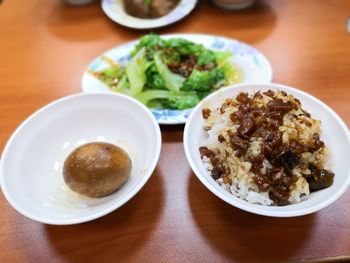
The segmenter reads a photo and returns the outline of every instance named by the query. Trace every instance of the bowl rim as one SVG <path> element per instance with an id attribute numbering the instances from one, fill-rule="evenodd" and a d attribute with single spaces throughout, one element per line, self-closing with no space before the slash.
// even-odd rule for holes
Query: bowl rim
<path id="1" fill-rule="evenodd" d="M 329 198 L 310 208 L 304 208 L 294 211 L 278 211 L 278 206 L 275 207 L 269 206 L 256 205 L 256 207 L 251 207 L 237 201 L 233 195 L 229 197 L 222 192 L 216 190 L 212 183 L 208 182 L 197 167 L 190 153 L 190 143 L 188 139 L 189 136 L 191 123 L 195 116 L 202 108 L 209 101 L 214 97 L 229 90 L 235 91 L 239 90 L 243 91 L 247 87 L 259 87 L 262 89 L 278 89 L 295 92 L 316 102 L 332 115 L 331 116 L 335 119 L 347 136 L 347 143 L 350 147 L 350 133 L 348 128 L 344 121 L 339 116 L 339 115 L 326 104 L 317 98 L 306 92 L 286 85 L 275 83 L 249 83 L 245 84 L 238 84 L 229 86 L 221 89 L 211 94 L 200 102 L 192 111 L 185 126 L 183 135 L 184 149 L 188 162 L 196 176 L 206 187 L 211 192 L 218 197 L 229 204 L 245 211 L 260 215 L 274 217 L 295 217 L 310 214 L 320 210 L 328 206 L 334 202 L 345 193 L 350 185 L 350 173 L 349 171 L 345 181 L 337 192 Z M 265 210 L 266 206 L 275 210 L 269 211 Z"/>
<path id="2" fill-rule="evenodd" d="M 159 160 L 160 156 L 162 141 L 160 126 L 151 112 L 147 107 L 135 99 L 122 94 L 112 93 L 76 93 L 78 94 L 69 95 L 53 101 L 38 109 L 23 121 L 12 134 L 8 140 L 1 155 L 0 166 L 0 187 L 5 197 L 11 206 L 20 213 L 28 218 L 29 218 L 38 222 L 53 225 L 69 225 L 82 223 L 94 220 L 110 213 L 122 206 L 132 198 L 142 189 L 153 173 Z M 67 219 L 51 220 L 41 216 L 38 216 L 28 211 L 16 202 L 7 188 L 4 171 L 5 164 L 9 162 L 7 155 L 10 150 L 13 143 L 16 139 L 18 133 L 28 125 L 33 119 L 37 118 L 46 111 L 62 103 L 69 101 L 74 102 L 76 99 L 94 97 L 96 96 L 101 97 L 113 97 L 117 99 L 127 100 L 135 104 L 135 106 L 140 107 L 145 114 L 150 118 L 154 134 L 156 138 L 155 153 L 151 163 L 146 170 L 142 179 L 135 187 L 130 190 L 122 200 L 111 205 L 95 213 L 89 214 L 81 218 Z"/>

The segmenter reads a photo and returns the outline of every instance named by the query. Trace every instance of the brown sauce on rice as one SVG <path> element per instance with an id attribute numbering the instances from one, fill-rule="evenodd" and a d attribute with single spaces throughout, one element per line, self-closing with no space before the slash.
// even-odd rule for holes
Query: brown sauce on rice
<path id="1" fill-rule="evenodd" d="M 217 118 L 228 117 L 225 123 L 226 127 L 217 133 L 217 141 L 218 147 L 203 146 L 199 148 L 201 158 L 209 164 L 212 177 L 216 180 L 222 178 L 221 182 L 228 181 L 227 177 L 232 181 L 242 180 L 236 178 L 233 170 L 238 169 L 235 165 L 241 162 L 250 164 L 250 170 L 245 172 L 250 176 L 250 188 L 258 192 L 267 193 L 273 205 L 286 205 L 291 203 L 291 195 L 300 195 L 293 202 L 300 201 L 300 196 L 329 187 L 333 184 L 334 173 L 324 168 L 326 147 L 319 135 L 320 122 L 311 118 L 310 114 L 302 109 L 300 101 L 282 91 L 275 92 L 270 90 L 262 93 L 257 92 L 251 96 L 242 92 L 234 99 L 229 98 L 216 110 L 206 108 L 202 110 L 203 117 L 205 121 L 205 130 L 208 132 L 216 127 Z M 259 149 L 254 149 L 257 144 Z M 299 186 L 303 185 L 302 191 Z"/>

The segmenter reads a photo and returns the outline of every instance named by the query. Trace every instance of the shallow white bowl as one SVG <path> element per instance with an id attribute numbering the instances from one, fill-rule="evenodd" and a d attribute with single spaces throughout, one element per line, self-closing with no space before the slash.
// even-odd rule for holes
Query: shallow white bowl
<path id="1" fill-rule="evenodd" d="M 238 208 L 254 213 L 262 215 L 278 217 L 288 217 L 304 215 L 317 211 L 331 204 L 343 194 L 347 189 L 350 183 L 350 163 L 348 159 L 350 155 L 350 136 L 348 128 L 336 113 L 324 103 L 312 96 L 302 91 L 282 85 L 274 84 L 242 84 L 222 89 L 210 95 L 196 106 L 192 112 L 186 124 L 184 132 L 184 146 L 187 159 L 194 172 L 201 182 L 213 193 L 218 197 L 230 204 Z M 241 91 L 252 93 L 258 91 L 263 91 L 270 90 L 282 90 L 294 96 L 301 101 L 303 108 L 310 113 L 313 118 L 321 120 L 321 138 L 330 150 L 329 159 L 325 167 L 335 172 L 335 177 L 333 185 L 326 189 L 312 193 L 307 199 L 299 203 L 280 207 L 274 206 L 265 206 L 249 203 L 232 195 L 217 184 L 205 168 L 200 157 L 198 147 L 203 146 L 206 138 L 203 129 L 202 109 L 207 107 L 214 108 L 219 107 L 226 97 L 234 97 Z"/>
<path id="2" fill-rule="evenodd" d="M 135 195 L 147 181 L 154 170 L 160 155 L 161 143 L 161 135 L 159 125 L 150 111 L 143 105 L 137 101 L 124 95 L 114 94 L 76 94 L 56 101 L 37 111 L 19 126 L 9 140 L 2 154 L 0 183 L 3 192 L 8 201 L 17 211 L 32 219 L 43 223 L 60 225 L 80 223 L 98 218 L 120 207 Z M 63 163 L 70 152 L 80 145 L 91 141 L 100 141 L 113 143 L 123 148 L 129 155 L 132 161 L 132 170 L 130 178 L 120 189 L 107 197 L 92 199 L 74 193 L 65 185 L 62 174 Z"/>
<path id="3" fill-rule="evenodd" d="M 158 18 L 150 19 L 146 19 L 134 17 L 126 13 L 124 9 L 123 0 L 102 0 L 101 3 L 102 9 L 109 18 L 115 22 L 119 24 L 130 28 L 139 29 L 149 29 L 163 27 L 171 24 L 176 22 L 180 20 L 189 14 L 194 8 L 198 0 L 180 0 L 176 7 L 170 12 L 166 15 Z"/>

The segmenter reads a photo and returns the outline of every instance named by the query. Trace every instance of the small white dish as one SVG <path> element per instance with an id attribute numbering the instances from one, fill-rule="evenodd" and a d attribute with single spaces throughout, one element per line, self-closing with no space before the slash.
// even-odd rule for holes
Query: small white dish
<path id="1" fill-rule="evenodd" d="M 124 9 L 122 0 L 102 0 L 101 4 L 103 10 L 108 17 L 115 22 L 119 24 L 130 28 L 139 29 L 148 29 L 157 28 L 169 25 L 176 22 L 180 20 L 189 14 L 194 8 L 198 0 L 181 0 L 175 8 L 168 14 L 164 16 L 158 18 L 152 19 L 146 19 L 134 17 L 126 13 Z"/>
<path id="2" fill-rule="evenodd" d="M 182 38 L 201 44 L 207 48 L 219 51 L 229 51 L 233 54 L 231 61 L 242 72 L 242 83 L 268 83 L 272 81 L 273 74 L 271 65 L 267 58 L 259 51 L 253 47 L 245 43 L 236 40 L 218 36 L 205 35 L 199 34 L 170 34 L 166 35 L 161 35 L 161 37 L 166 39 L 173 38 Z M 119 46 L 105 52 L 91 62 L 88 66 L 83 75 L 81 85 L 83 92 L 106 92 L 113 93 L 107 86 L 89 73 L 89 71 L 96 71 L 101 70 L 109 66 L 102 57 L 106 57 L 120 64 L 125 65 L 131 58 L 130 54 L 139 40 L 136 40 Z M 166 125 L 181 124 L 185 123 L 192 109 L 181 110 L 159 109 L 151 109 L 159 124 Z"/>
<path id="3" fill-rule="evenodd" d="M 19 126 L 7 143 L 3 152 L 1 160 L 1 175 L 0 180 L 1 188 L 7 200 L 16 210 L 27 217 L 39 222 L 56 225 L 63 225 L 81 223 L 98 218 L 117 209 L 129 200 L 140 190 L 150 177 L 154 170 L 160 155 L 161 143 L 161 135 L 159 126 L 152 114 L 144 105 L 129 97 L 118 94 L 77 94 L 60 99 L 44 107 L 33 114 Z M 64 182 L 62 174 L 63 163 L 70 152 L 82 144 L 95 141 L 99 141 L 112 143 L 121 147 L 128 153 L 132 161 L 132 170 L 130 178 L 120 189 L 108 196 L 101 198 L 89 198 L 72 192 Z"/>
<path id="4" fill-rule="evenodd" d="M 305 215 L 315 212 L 329 205 L 335 201 L 348 189 L 350 182 L 350 162 L 347 160 L 350 155 L 350 134 L 346 125 L 336 113 L 324 103 L 312 96 L 300 90 L 283 85 L 273 84 L 240 84 L 222 89 L 210 95 L 199 103 L 192 112 L 185 126 L 184 135 L 184 145 L 186 156 L 191 167 L 198 178 L 211 192 L 224 201 L 240 209 L 257 214 L 275 217 L 289 217 Z M 216 108 L 228 97 L 234 97 L 243 91 L 251 94 L 258 91 L 266 91 L 270 89 L 274 91 L 281 90 L 291 94 L 301 101 L 303 108 L 310 113 L 313 118 L 321 120 L 321 138 L 329 149 L 330 153 L 329 159 L 326 164 L 326 168 L 331 170 L 335 173 L 334 182 L 331 187 L 313 193 L 300 203 L 283 206 L 264 206 L 256 204 L 252 204 L 233 195 L 224 189 L 214 180 L 206 169 L 200 157 L 199 151 L 199 147 L 205 145 L 205 133 L 203 130 L 203 124 L 202 109 L 207 107 Z"/>

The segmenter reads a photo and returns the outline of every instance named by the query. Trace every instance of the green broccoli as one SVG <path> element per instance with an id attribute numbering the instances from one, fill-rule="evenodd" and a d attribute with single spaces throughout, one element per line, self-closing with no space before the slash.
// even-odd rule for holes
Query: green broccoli
<path id="1" fill-rule="evenodd" d="M 181 90 L 186 91 L 207 91 L 212 90 L 215 84 L 221 80 L 224 79 L 224 73 L 222 69 L 218 68 L 208 71 L 199 71 L 195 69 L 194 69 L 189 77 L 184 83 L 181 89 Z"/>

